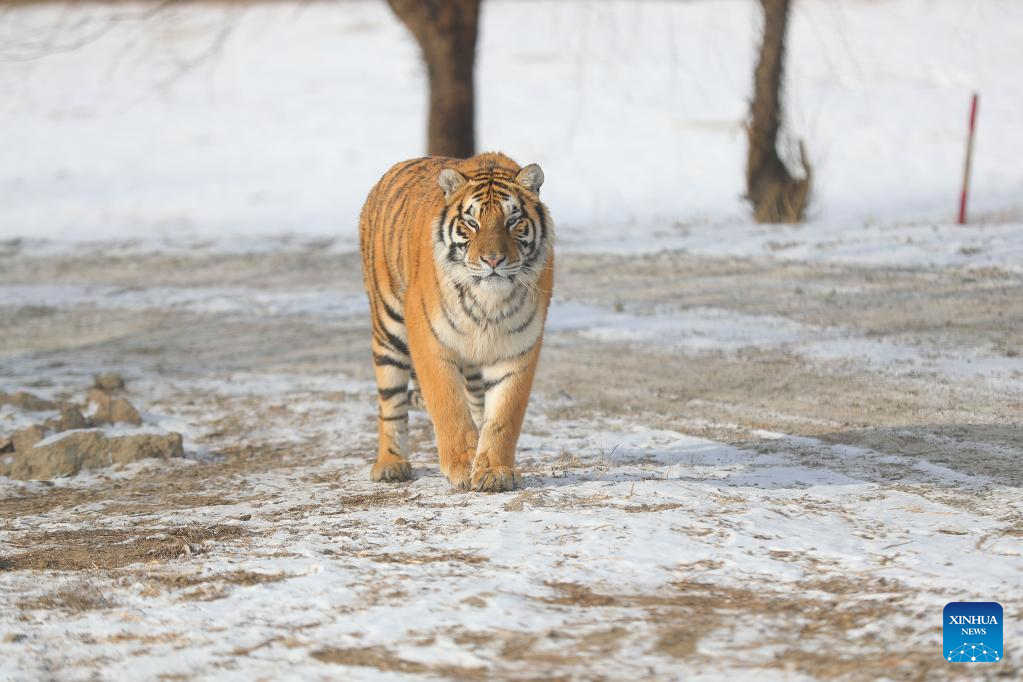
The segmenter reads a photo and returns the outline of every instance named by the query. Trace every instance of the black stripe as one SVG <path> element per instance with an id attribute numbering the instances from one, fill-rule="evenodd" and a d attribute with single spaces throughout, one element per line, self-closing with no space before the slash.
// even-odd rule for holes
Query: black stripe
<path id="1" fill-rule="evenodd" d="M 526 290 L 523 287 L 523 295 L 519 298 L 521 299 L 511 307 L 494 317 L 488 318 L 491 322 L 496 324 L 504 321 L 516 315 L 521 310 L 525 303 Z"/>
<path id="2" fill-rule="evenodd" d="M 531 267 L 539 258 L 544 251 L 539 247 L 543 244 L 542 229 L 541 231 L 541 236 L 533 240 L 532 248 L 527 256 L 523 260 L 523 267 Z"/>
<path id="3" fill-rule="evenodd" d="M 407 344 L 384 327 L 383 331 L 393 350 L 399 351 L 402 355 L 409 355 Z"/>
<path id="4" fill-rule="evenodd" d="M 455 332 L 460 335 L 464 335 L 464 332 L 461 330 L 452 316 L 446 305 L 445 297 L 441 294 L 440 299 L 440 307 L 448 323 Z M 434 279 L 437 290 L 441 291 L 443 287 L 440 282 L 436 268 L 434 268 Z"/>
<path id="5" fill-rule="evenodd" d="M 458 256 L 458 254 L 463 245 L 452 243 L 448 248 L 448 260 L 453 263 L 457 264 L 463 261 Z"/>
<path id="6" fill-rule="evenodd" d="M 466 288 L 463 284 L 455 282 L 455 288 L 458 293 L 459 301 L 464 313 L 476 324 L 479 326 L 486 326 L 486 322 L 478 317 L 467 305 L 465 300 L 467 293 Z"/>
<path id="7" fill-rule="evenodd" d="M 531 352 L 536 347 L 540 340 L 540 336 L 538 335 L 536 340 L 528 347 L 519 353 L 507 356 L 503 356 L 496 358 L 495 362 L 503 362 L 520 358 Z"/>
<path id="8" fill-rule="evenodd" d="M 538 241 L 539 243 L 546 239 L 547 230 L 546 217 L 542 205 L 538 205 L 533 208 L 537 213 L 540 225 L 540 233 Z"/>
<path id="9" fill-rule="evenodd" d="M 414 167 L 421 164 L 426 161 L 430 160 L 428 156 L 402 162 L 402 163 L 391 169 L 393 172 L 386 186 L 381 188 L 381 194 L 388 196 L 393 187 L 398 181 L 405 174 Z"/>
<path id="10" fill-rule="evenodd" d="M 499 385 L 508 378 L 517 373 L 517 370 L 509 372 L 498 379 L 491 381 L 483 381 L 483 391 L 486 392 Z"/>
<path id="11" fill-rule="evenodd" d="M 404 234 L 407 224 L 407 220 L 397 223 L 397 218 L 403 215 L 405 207 L 407 206 L 409 200 L 409 196 L 407 193 L 402 199 L 396 212 L 396 218 L 394 222 L 399 226 L 394 236 L 397 242 L 397 252 L 395 258 L 400 272 L 404 247 Z"/>
<path id="12" fill-rule="evenodd" d="M 437 222 L 437 230 L 436 239 L 439 243 L 444 241 L 443 236 L 444 223 L 445 223 L 448 210 L 448 206 L 446 204 L 442 210 Z"/>
<path id="13" fill-rule="evenodd" d="M 379 388 L 378 391 L 380 398 L 385 401 L 407 390 L 407 386 L 392 386 L 394 387 Z"/>
<path id="14" fill-rule="evenodd" d="M 381 298 L 380 302 L 386 313 L 391 319 L 400 324 L 404 324 L 404 318 L 400 313 L 393 309 Z"/>
<path id="15" fill-rule="evenodd" d="M 535 318 L 537 312 L 539 308 L 539 305 L 536 305 L 529 316 L 526 321 L 519 326 L 507 332 L 507 333 L 512 334 L 517 334 L 522 332 L 526 330 L 532 323 Z"/>
<path id="16" fill-rule="evenodd" d="M 374 353 L 373 356 L 374 364 L 378 366 L 393 366 L 404 370 L 408 370 L 412 367 L 409 364 L 385 355 Z"/>
<path id="17" fill-rule="evenodd" d="M 460 335 L 464 335 L 464 333 L 457 325 L 446 306 L 445 302 L 443 298 L 441 298 L 440 305 L 442 311 L 444 315 L 446 320 L 453 331 Z"/>
<path id="18" fill-rule="evenodd" d="M 433 325 L 426 307 L 424 298 L 420 298 L 423 312 L 429 330 L 434 337 L 441 346 L 447 347 L 441 339 Z"/>

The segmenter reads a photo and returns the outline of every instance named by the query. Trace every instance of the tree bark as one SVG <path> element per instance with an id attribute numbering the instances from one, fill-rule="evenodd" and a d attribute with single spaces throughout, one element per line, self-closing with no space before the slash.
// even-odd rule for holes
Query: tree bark
<path id="1" fill-rule="evenodd" d="M 811 171 L 802 142 L 798 143 L 803 175 L 803 179 L 794 179 L 778 155 L 777 140 L 782 118 L 781 90 L 784 72 L 785 46 L 790 0 L 760 0 L 764 16 L 763 39 L 754 76 L 754 96 L 751 106 L 751 118 L 747 129 L 749 145 L 746 174 L 747 198 L 752 203 L 756 220 L 763 223 L 798 222 L 803 219 L 811 185 Z"/>
<path id="2" fill-rule="evenodd" d="M 429 87 L 429 106 L 427 151 L 429 155 L 467 158 L 475 154 L 474 101 L 474 67 L 480 0 L 388 0 L 392 9 L 410 31 L 419 45 L 427 68 Z"/>

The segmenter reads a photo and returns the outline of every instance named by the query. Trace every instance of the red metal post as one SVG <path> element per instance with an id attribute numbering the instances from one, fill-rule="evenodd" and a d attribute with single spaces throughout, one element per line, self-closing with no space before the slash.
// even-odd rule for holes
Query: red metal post
<path id="1" fill-rule="evenodd" d="M 962 186 L 960 197 L 958 220 L 958 224 L 962 225 L 966 223 L 967 202 L 971 169 L 975 127 L 978 104 L 978 93 L 973 93 L 971 103 L 969 121 L 966 154 Z"/>

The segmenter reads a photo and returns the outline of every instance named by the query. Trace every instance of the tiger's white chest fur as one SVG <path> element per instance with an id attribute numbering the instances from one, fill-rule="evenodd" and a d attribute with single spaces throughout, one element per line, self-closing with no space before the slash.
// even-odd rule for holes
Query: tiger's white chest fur
<path id="1" fill-rule="evenodd" d="M 489 365 L 517 357 L 534 346 L 543 329 L 545 311 L 540 309 L 541 302 L 535 286 L 520 282 L 504 283 L 492 285 L 468 283 L 458 284 L 442 276 L 442 306 L 429 317 L 432 328 L 440 341 L 466 364 Z"/>

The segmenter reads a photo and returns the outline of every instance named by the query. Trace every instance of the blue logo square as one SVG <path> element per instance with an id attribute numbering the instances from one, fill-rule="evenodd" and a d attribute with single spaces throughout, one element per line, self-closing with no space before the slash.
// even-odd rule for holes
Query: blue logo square
<path id="1" fill-rule="evenodd" d="M 968 663 L 999 662 L 1003 656 L 1003 610 L 1000 604 L 993 602 L 951 602 L 946 605 L 943 612 L 943 635 L 944 657 L 948 662 Z"/>

